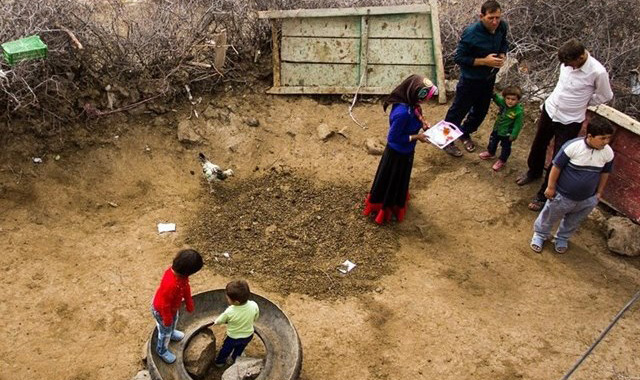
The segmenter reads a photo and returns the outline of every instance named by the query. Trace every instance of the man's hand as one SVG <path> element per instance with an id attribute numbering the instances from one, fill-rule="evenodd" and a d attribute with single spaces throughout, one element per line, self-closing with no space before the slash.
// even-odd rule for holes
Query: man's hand
<path id="1" fill-rule="evenodd" d="M 492 67 L 495 68 L 501 68 L 504 63 L 504 58 L 503 58 L 496 54 L 490 54 L 483 58 L 482 59 L 482 63 L 486 66 Z"/>
<path id="2" fill-rule="evenodd" d="M 548 199 L 553 199 L 555 195 L 556 191 L 555 187 L 547 187 L 544 192 L 545 197 Z"/>

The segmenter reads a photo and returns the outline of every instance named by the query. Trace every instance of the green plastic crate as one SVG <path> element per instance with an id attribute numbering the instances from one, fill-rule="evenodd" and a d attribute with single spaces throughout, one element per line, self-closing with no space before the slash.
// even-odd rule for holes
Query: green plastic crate
<path id="1" fill-rule="evenodd" d="M 43 43 L 38 35 L 33 35 L 21 39 L 5 43 L 0 46 L 2 47 L 5 60 L 9 65 L 13 65 L 19 61 L 40 58 L 46 58 L 48 50 L 47 45 Z"/>

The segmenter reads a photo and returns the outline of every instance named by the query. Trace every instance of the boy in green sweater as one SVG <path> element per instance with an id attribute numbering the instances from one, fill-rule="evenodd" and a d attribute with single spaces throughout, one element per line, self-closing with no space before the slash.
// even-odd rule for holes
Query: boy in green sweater
<path id="1" fill-rule="evenodd" d="M 259 317 L 259 309 L 257 303 L 249 299 L 251 294 L 247 281 L 243 280 L 235 280 L 230 282 L 226 286 L 226 299 L 229 305 L 225 311 L 214 321 L 216 325 L 223 324 L 227 325 L 226 337 L 217 357 L 214 364 L 218 367 L 223 367 L 230 355 L 232 363 L 241 354 L 252 339 L 254 334 L 254 324 Z"/>
<path id="2" fill-rule="evenodd" d="M 499 158 L 491 168 L 495 171 L 500 170 L 505 164 L 511 152 L 511 148 L 513 141 L 515 141 L 523 126 L 524 112 L 523 106 L 520 103 L 522 93 L 520 88 L 516 86 L 509 86 L 502 91 L 502 95 L 495 93 L 493 99 L 494 103 L 497 104 L 500 109 L 492 131 L 486 151 L 479 154 L 479 157 L 484 160 L 488 160 L 494 158 L 499 144 L 501 145 L 501 153 Z"/>

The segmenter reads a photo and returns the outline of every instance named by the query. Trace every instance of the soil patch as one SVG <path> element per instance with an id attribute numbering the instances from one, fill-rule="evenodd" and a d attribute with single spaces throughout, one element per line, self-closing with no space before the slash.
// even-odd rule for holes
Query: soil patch
<path id="1" fill-rule="evenodd" d="M 211 193 L 207 193 L 203 206 L 188 235 L 189 244 L 200 249 L 206 257 L 206 263 L 225 276 L 259 278 L 263 285 L 287 294 L 293 292 L 306 294 L 318 298 L 369 292 L 380 277 L 392 271 L 392 256 L 399 246 L 397 234 L 390 228 L 377 226 L 361 214 L 364 183 L 360 186 L 315 182 L 286 169 L 276 168 L 256 177 L 236 182 L 232 180 L 215 185 Z M 346 258 L 358 266 L 345 276 L 336 269 Z"/>

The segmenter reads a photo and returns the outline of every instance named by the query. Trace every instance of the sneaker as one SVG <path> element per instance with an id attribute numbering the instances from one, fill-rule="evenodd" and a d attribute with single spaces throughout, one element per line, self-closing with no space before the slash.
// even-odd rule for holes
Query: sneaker
<path id="1" fill-rule="evenodd" d="M 495 157 L 496 156 L 492 154 L 487 151 L 486 151 L 479 153 L 479 157 L 483 160 L 486 160 L 491 159 Z"/>
<path id="2" fill-rule="evenodd" d="M 219 368 L 223 368 L 225 365 L 225 363 L 218 363 L 216 362 L 214 363 L 215 367 Z"/>
<path id="3" fill-rule="evenodd" d="M 180 341 L 184 338 L 185 334 L 182 332 L 178 330 L 173 330 L 171 336 L 171 341 Z"/>
<path id="4" fill-rule="evenodd" d="M 499 171 L 505 164 L 505 162 L 499 159 L 499 160 L 496 161 L 492 167 L 493 170 L 495 171 Z"/>
<path id="5" fill-rule="evenodd" d="M 168 364 L 171 364 L 175 362 L 176 361 L 176 357 L 169 349 L 162 354 L 158 354 L 162 360 Z"/>

